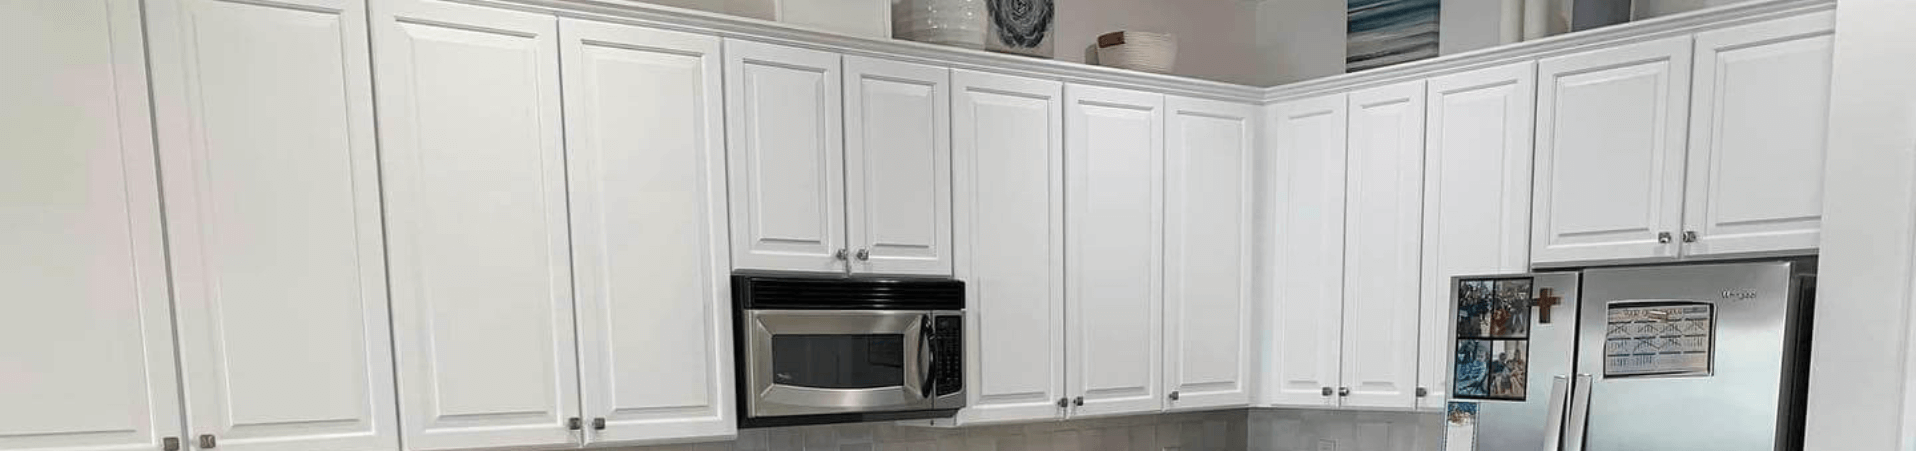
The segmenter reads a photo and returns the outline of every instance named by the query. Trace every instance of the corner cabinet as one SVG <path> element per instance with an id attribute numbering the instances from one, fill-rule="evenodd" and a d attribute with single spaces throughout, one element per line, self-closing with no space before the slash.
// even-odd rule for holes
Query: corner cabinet
<path id="1" fill-rule="evenodd" d="M 379 88 L 380 123 L 399 392 L 407 449 L 555 448 L 614 443 L 638 444 L 731 437 L 735 429 L 725 220 L 719 38 L 469 4 L 396 0 L 376 3 L 373 21 Z"/>
<path id="2" fill-rule="evenodd" d="M 948 275 L 952 273 L 949 69 L 862 57 L 842 57 L 835 53 L 738 40 L 726 40 L 727 129 L 730 134 L 731 216 L 734 266 L 744 269 L 912 275 Z"/>
<path id="3" fill-rule="evenodd" d="M 1427 83 L 1424 163 L 1420 343 L 1418 408 L 1443 410 L 1451 384 L 1453 351 L 1450 347 L 1451 317 L 1451 280 L 1454 276 L 1525 272 L 1528 268 L 1533 114 L 1536 66 L 1530 61 L 1431 78 Z"/>
<path id="4" fill-rule="evenodd" d="M 191 447 L 247 451 L 319 449 L 369 451 L 398 449 L 400 436 L 394 391 L 386 264 L 365 3 L 322 0 L 247 3 L 201 0 L 150 0 L 146 2 L 158 152 L 161 170 L 188 437 Z"/>
<path id="5" fill-rule="evenodd" d="M 1163 362 L 1167 411 L 1247 406 L 1250 397 L 1252 309 L 1251 285 L 1253 162 L 1257 141 L 1258 109 L 1251 105 L 1170 96 L 1166 98 L 1164 239 Z"/>
<path id="6" fill-rule="evenodd" d="M 1065 86 L 1066 173 L 1066 273 L 1067 325 L 1067 391 L 1073 394 L 1073 416 L 1095 416 L 1156 411 L 1162 408 L 1161 364 L 1162 298 L 1163 163 L 1164 95 L 1081 85 Z"/>
<path id="7" fill-rule="evenodd" d="M 966 282 L 967 305 L 966 366 L 968 405 L 958 413 L 958 423 L 975 424 L 1063 418 L 1066 398 L 1065 307 L 1064 155 L 1063 92 L 1059 82 L 960 70 L 953 73 L 952 102 L 956 278 Z"/>
<path id="8" fill-rule="evenodd" d="M 1347 198 L 1345 213 L 1343 296 L 1340 404 L 1349 407 L 1410 408 L 1414 406 L 1418 346 L 1421 233 L 1425 103 L 1424 81 L 1413 81 L 1353 92 L 1348 97 L 1349 124 Z"/>
<path id="9" fill-rule="evenodd" d="M 1271 338 L 1261 402 L 1283 406 L 1411 408 L 1416 404 L 1419 346 L 1422 207 L 1425 95 L 1423 80 L 1353 92 L 1291 101 L 1274 107 L 1274 174 L 1281 174 L 1273 195 L 1280 224 L 1275 232 L 1274 282 L 1267 322 Z"/>
<path id="10" fill-rule="evenodd" d="M 1347 106 L 1345 93 L 1285 102 L 1273 107 L 1271 146 L 1273 173 L 1277 175 L 1272 195 L 1276 226 L 1271 274 L 1275 281 L 1270 294 L 1266 332 L 1270 337 L 1261 389 L 1264 403 L 1293 406 L 1336 406 L 1340 367 L 1344 260 Z"/>

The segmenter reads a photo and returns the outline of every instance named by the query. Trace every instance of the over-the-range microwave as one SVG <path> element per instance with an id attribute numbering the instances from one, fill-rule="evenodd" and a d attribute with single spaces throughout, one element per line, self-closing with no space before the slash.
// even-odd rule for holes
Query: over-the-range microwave
<path id="1" fill-rule="evenodd" d="M 743 273 L 733 276 L 736 363 L 740 427 L 757 427 L 950 417 L 965 405 L 963 371 L 964 283 L 951 279 L 867 278 Z"/>

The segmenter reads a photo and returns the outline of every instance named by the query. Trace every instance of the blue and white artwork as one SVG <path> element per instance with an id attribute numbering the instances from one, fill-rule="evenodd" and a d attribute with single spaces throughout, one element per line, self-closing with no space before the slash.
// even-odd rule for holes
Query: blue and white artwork
<path id="1" fill-rule="evenodd" d="M 1438 42 L 1440 0 L 1347 0 L 1347 38 L 1346 73 L 1438 56 Z"/>

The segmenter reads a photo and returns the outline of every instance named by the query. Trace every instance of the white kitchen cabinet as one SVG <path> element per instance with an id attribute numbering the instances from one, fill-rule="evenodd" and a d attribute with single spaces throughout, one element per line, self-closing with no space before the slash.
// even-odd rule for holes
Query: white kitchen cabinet
<path id="1" fill-rule="evenodd" d="M 730 194 L 730 212 L 733 267 L 744 269 L 845 272 L 849 254 L 846 243 L 845 188 L 840 56 L 834 53 L 732 39 L 724 43 Z"/>
<path id="2" fill-rule="evenodd" d="M 574 276 L 579 341 L 580 395 L 590 443 L 643 443 L 728 438 L 736 432 L 728 237 L 726 233 L 725 172 L 720 40 L 716 37 L 565 18 L 559 24 Z"/>
<path id="3" fill-rule="evenodd" d="M 1161 363 L 1163 151 L 1164 97 L 1158 94 L 1101 87 L 1066 85 L 1066 250 L 1067 344 L 1067 391 L 1073 395 L 1073 416 L 1093 416 L 1156 411 L 1162 407 Z"/>
<path id="4" fill-rule="evenodd" d="M 966 282 L 967 312 L 966 372 L 968 403 L 957 419 L 966 424 L 1054 419 L 1065 414 L 1058 401 L 1065 399 L 1064 178 L 1064 137 L 1062 83 L 961 70 L 952 74 L 952 101 L 956 278 Z"/>
<path id="5" fill-rule="evenodd" d="M 43 451 L 148 451 L 161 449 L 165 440 L 180 440 L 182 424 L 150 113 L 140 2 L 132 0 L 98 1 L 0 1 L 0 61 L 0 133 L 0 245 L 0 251 L 11 263 L 0 276 L 8 300 L 0 301 L 0 397 L 0 449 Z"/>
<path id="6" fill-rule="evenodd" d="M 1343 325 L 1340 396 L 1344 407 L 1414 408 L 1417 379 L 1422 205 L 1425 96 L 1423 80 L 1356 91 L 1348 95 L 1349 131 L 1347 154 Z"/>
<path id="7" fill-rule="evenodd" d="M 246 3 L 205 0 L 153 0 L 146 2 L 158 143 L 164 193 L 189 442 L 199 449 L 205 436 L 221 450 L 398 450 L 399 444 L 392 358 L 365 3 L 327 0 Z"/>
<path id="8" fill-rule="evenodd" d="M 844 58 L 845 170 L 848 245 L 852 251 L 852 273 L 883 274 L 952 275 L 951 192 L 950 69 L 854 56 Z"/>
<path id="9" fill-rule="evenodd" d="M 1276 104 L 1272 120 L 1272 174 L 1280 175 L 1273 187 L 1274 211 L 1279 220 L 1274 233 L 1276 252 L 1269 277 L 1276 279 L 1271 293 L 1267 333 L 1271 335 L 1261 391 L 1264 404 L 1295 406 L 1337 406 L 1335 391 L 1339 384 L 1343 295 L 1347 121 L 1346 94 L 1335 94 Z"/>
<path id="10" fill-rule="evenodd" d="M 1164 282 L 1164 345 L 1163 368 L 1168 410 L 1182 410 L 1241 406 L 1249 403 L 1251 326 L 1251 206 L 1253 157 L 1257 142 L 1258 108 L 1252 105 L 1167 96 L 1165 125 Z"/>
<path id="11" fill-rule="evenodd" d="M 1538 63 L 1538 98 L 1532 246 L 1532 262 L 1543 266 L 1596 261 L 1665 261 L 1677 256 L 1676 232 L 1682 224 L 1683 178 L 1692 37 L 1685 35 L 1545 59 Z"/>
<path id="12" fill-rule="evenodd" d="M 457 3 L 417 0 L 373 2 L 373 32 L 397 370 L 406 448 L 415 450 L 563 446 L 581 441 L 567 423 L 578 414 L 578 386 L 561 118 L 557 18 L 551 15 Z"/>
<path id="13" fill-rule="evenodd" d="M 1829 96 L 1832 66 L 1834 12 L 1817 13 L 1705 32 L 1696 35 L 1689 132 L 1684 222 L 1682 237 L 1684 256 L 1711 256 L 1765 253 L 1813 253 L 1820 243 Z"/>
<path id="14" fill-rule="evenodd" d="M 1456 276 L 1524 272 L 1528 269 L 1532 132 L 1535 85 L 1534 62 L 1522 62 L 1433 78 L 1427 81 L 1427 124 L 1425 128 L 1420 336 L 1419 385 L 1427 393 L 1418 399 L 1418 408 L 1444 409 L 1452 376 L 1451 321 L 1451 278 Z"/>

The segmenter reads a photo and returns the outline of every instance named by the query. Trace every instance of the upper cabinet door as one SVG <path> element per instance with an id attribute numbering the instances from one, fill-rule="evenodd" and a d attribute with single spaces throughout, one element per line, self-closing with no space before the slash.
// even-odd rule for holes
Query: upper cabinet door
<path id="1" fill-rule="evenodd" d="M 1535 82 L 1534 63 L 1524 62 L 1434 78 L 1428 81 L 1424 161 L 1422 259 L 1420 327 L 1419 387 L 1428 390 L 1417 407 L 1436 410 L 1444 407 L 1453 371 L 1449 336 L 1451 325 L 1450 280 L 1454 276 L 1525 272 L 1528 266 L 1532 132 Z"/>
<path id="2" fill-rule="evenodd" d="M 845 245 L 844 172 L 841 106 L 840 56 L 833 53 L 731 39 L 725 40 L 725 89 L 729 160 L 732 263 L 738 269 L 844 272 L 849 254 Z"/>
<path id="3" fill-rule="evenodd" d="M 1763 252 L 1813 252 L 1820 244 L 1826 138 L 1833 44 L 1834 12 L 1819 13 L 1701 33 L 1696 38 L 1685 220 L 1685 254 L 1692 256 L 1736 255 Z"/>
<path id="4" fill-rule="evenodd" d="M 1249 403 L 1251 326 L 1251 206 L 1253 155 L 1257 139 L 1257 106 L 1175 97 L 1166 99 L 1166 180 L 1164 266 L 1164 375 L 1166 386 L 1169 409 L 1190 409 L 1241 406 Z"/>
<path id="5" fill-rule="evenodd" d="M 1539 264 L 1568 264 L 1605 260 L 1644 261 L 1673 259 L 1677 254 L 1676 234 L 1681 224 L 1685 129 L 1688 100 L 1691 37 L 1681 36 L 1541 60 L 1538 67 L 1540 85 L 1537 125 L 1532 248 L 1532 261 Z"/>
<path id="6" fill-rule="evenodd" d="M 565 172 L 561 132 L 557 26 L 555 16 L 455 3 L 419 0 L 373 1 L 381 154 L 388 222 L 395 350 L 407 449 L 420 450 L 492 447 L 524 448 L 578 443 L 566 420 L 578 414 L 577 369 L 568 248 Z"/>
<path id="7" fill-rule="evenodd" d="M 0 275 L 6 298 L 0 306 L 0 428 L 0 449 L 28 451 L 148 451 L 161 449 L 163 438 L 182 438 L 179 399 L 148 95 L 139 0 L 51 1 L 0 1 L 0 66 L 0 129 L 0 238 L 0 253 L 13 262 Z"/>
<path id="8" fill-rule="evenodd" d="M 1344 325 L 1340 396 L 1345 393 L 1343 406 L 1414 408 L 1418 347 L 1420 254 L 1425 97 L 1423 81 L 1415 81 L 1354 92 L 1349 95 L 1349 136 L 1344 279 Z"/>
<path id="9" fill-rule="evenodd" d="M 640 442 L 729 437 L 735 430 L 725 185 L 720 38 L 582 20 L 560 19 L 573 256 L 577 300 L 583 409 L 586 421 L 606 420 L 606 429 L 590 431 L 589 442 Z"/>
<path id="10" fill-rule="evenodd" d="M 239 2 L 210 0 L 155 0 L 147 2 L 160 158 L 164 172 L 167 215 L 190 436 L 214 435 L 223 450 L 396 450 L 399 445 L 392 373 L 391 343 L 365 2 L 326 0 Z"/>
<path id="11" fill-rule="evenodd" d="M 1271 117 L 1273 174 L 1278 174 L 1274 187 L 1272 210 L 1279 221 L 1274 230 L 1276 251 L 1270 275 L 1274 278 L 1267 323 L 1271 342 L 1262 390 L 1265 404 L 1304 406 L 1336 406 L 1339 400 L 1333 395 L 1339 383 L 1344 254 L 1344 220 L 1347 107 L 1344 93 L 1277 104 Z"/>
<path id="12" fill-rule="evenodd" d="M 958 416 L 965 423 L 1055 419 L 1064 412 L 1055 403 L 1065 395 L 1064 222 L 1064 148 L 1061 83 L 960 70 L 953 73 L 954 198 L 956 277 L 967 284 L 966 352 L 968 405 Z"/>
<path id="13" fill-rule="evenodd" d="M 879 274 L 951 275 L 952 271 L 949 88 L 950 71 L 944 68 L 861 57 L 844 57 L 846 207 L 853 273 Z"/>
<path id="14" fill-rule="evenodd" d="M 1163 400 L 1160 383 L 1162 311 L 1161 269 L 1164 97 L 1158 94 L 1099 87 L 1066 85 L 1067 268 L 1068 330 L 1068 390 L 1083 401 L 1072 413 L 1081 416 L 1159 411 Z"/>

